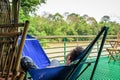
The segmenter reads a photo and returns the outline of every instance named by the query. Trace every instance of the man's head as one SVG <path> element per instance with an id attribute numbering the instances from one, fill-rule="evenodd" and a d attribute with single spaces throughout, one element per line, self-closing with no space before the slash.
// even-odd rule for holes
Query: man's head
<path id="1" fill-rule="evenodd" d="M 84 49 L 80 46 L 78 46 L 70 52 L 66 57 L 66 63 L 67 65 L 71 63 L 72 61 L 76 60 L 77 57 L 81 54 Z"/>
<path id="2" fill-rule="evenodd" d="M 27 56 L 23 56 L 21 59 L 20 65 L 21 63 L 21 68 L 25 71 L 26 71 L 31 68 L 35 68 L 33 69 L 39 68 L 37 66 L 31 58 Z"/>

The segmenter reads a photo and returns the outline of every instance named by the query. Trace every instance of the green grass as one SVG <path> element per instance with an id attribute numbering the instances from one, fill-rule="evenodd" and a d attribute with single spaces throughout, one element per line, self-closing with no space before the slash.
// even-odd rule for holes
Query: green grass
<path id="1" fill-rule="evenodd" d="M 120 60 L 116 61 L 111 60 L 109 64 L 108 61 L 108 57 L 101 57 L 100 59 L 97 67 L 94 75 L 93 80 L 120 80 Z M 89 80 L 91 75 L 91 74 L 94 64 L 92 64 L 79 78 L 78 80 Z"/>

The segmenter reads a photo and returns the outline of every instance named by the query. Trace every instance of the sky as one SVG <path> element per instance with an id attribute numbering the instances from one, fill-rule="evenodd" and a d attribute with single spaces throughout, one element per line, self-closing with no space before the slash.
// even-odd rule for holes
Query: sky
<path id="1" fill-rule="evenodd" d="M 98 21 L 100 21 L 103 16 L 106 15 L 110 16 L 110 17 L 112 21 L 116 21 L 120 23 L 120 0 L 45 0 L 47 1 L 46 4 L 42 4 L 39 8 L 37 12 L 38 15 L 42 15 L 44 11 L 45 12 L 48 12 L 54 14 L 58 12 L 58 13 L 63 14 L 66 12 L 72 13 L 76 13 L 81 15 L 81 16 L 85 14 L 86 14 L 91 17 L 93 17 Z"/>

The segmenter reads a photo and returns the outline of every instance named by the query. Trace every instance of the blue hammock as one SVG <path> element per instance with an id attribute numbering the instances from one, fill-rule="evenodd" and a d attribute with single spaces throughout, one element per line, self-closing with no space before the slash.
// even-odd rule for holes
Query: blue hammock
<path id="1" fill-rule="evenodd" d="M 50 60 L 49 59 L 45 53 L 38 40 L 33 37 L 29 35 L 27 35 L 26 38 L 23 49 L 22 54 L 22 56 L 27 56 L 31 58 L 34 62 L 40 69 L 44 68 L 50 64 Z M 20 42 L 20 39 L 19 40 Z"/>
<path id="2" fill-rule="evenodd" d="M 103 35 L 100 47 L 98 53 L 93 69 L 93 70 L 91 74 L 90 80 L 92 80 L 93 76 L 97 66 L 98 62 L 99 59 L 104 45 L 105 40 L 107 35 L 108 27 L 103 27 L 96 37 L 86 48 L 82 53 L 82 54 L 78 56 L 77 61 L 79 58 L 79 61 L 75 64 L 74 64 L 67 66 L 63 66 L 51 68 L 37 69 L 28 69 L 28 71 L 32 77 L 33 79 L 34 80 L 76 80 L 87 68 L 90 64 L 90 62 L 84 69 L 83 68 L 81 72 L 81 69 L 82 67 L 87 58 L 90 53 L 90 52 L 95 44 L 99 38 Z M 38 57 L 38 55 L 40 56 L 39 54 L 33 57 Z M 49 61 L 48 59 L 48 63 L 51 63 Z M 27 54 L 22 53 L 26 56 L 25 54 Z M 50 64 L 46 64 L 48 65 Z"/>

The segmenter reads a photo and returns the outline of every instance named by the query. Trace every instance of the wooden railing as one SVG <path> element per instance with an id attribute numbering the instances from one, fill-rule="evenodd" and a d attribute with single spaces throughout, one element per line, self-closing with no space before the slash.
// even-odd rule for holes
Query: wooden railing
<path id="1" fill-rule="evenodd" d="M 74 35 L 72 36 L 35 36 L 35 38 L 39 40 L 41 45 L 42 45 L 43 48 L 50 60 L 54 59 L 58 59 L 62 62 L 65 62 L 65 58 L 66 54 L 68 54 L 71 50 L 77 46 L 82 46 L 84 49 L 95 37 L 95 35 Z M 100 45 L 99 42 L 100 41 L 98 41 L 95 47 L 94 47 L 92 52 L 90 56 L 89 57 L 89 58 L 97 56 L 94 54 L 97 53 L 99 45 Z M 106 50 L 107 47 L 111 47 L 110 46 L 106 41 L 104 47 L 104 48 L 101 55 L 104 56 L 108 55 L 108 52 Z M 115 39 L 116 37 L 116 35 L 108 35 L 106 40 Z"/>

